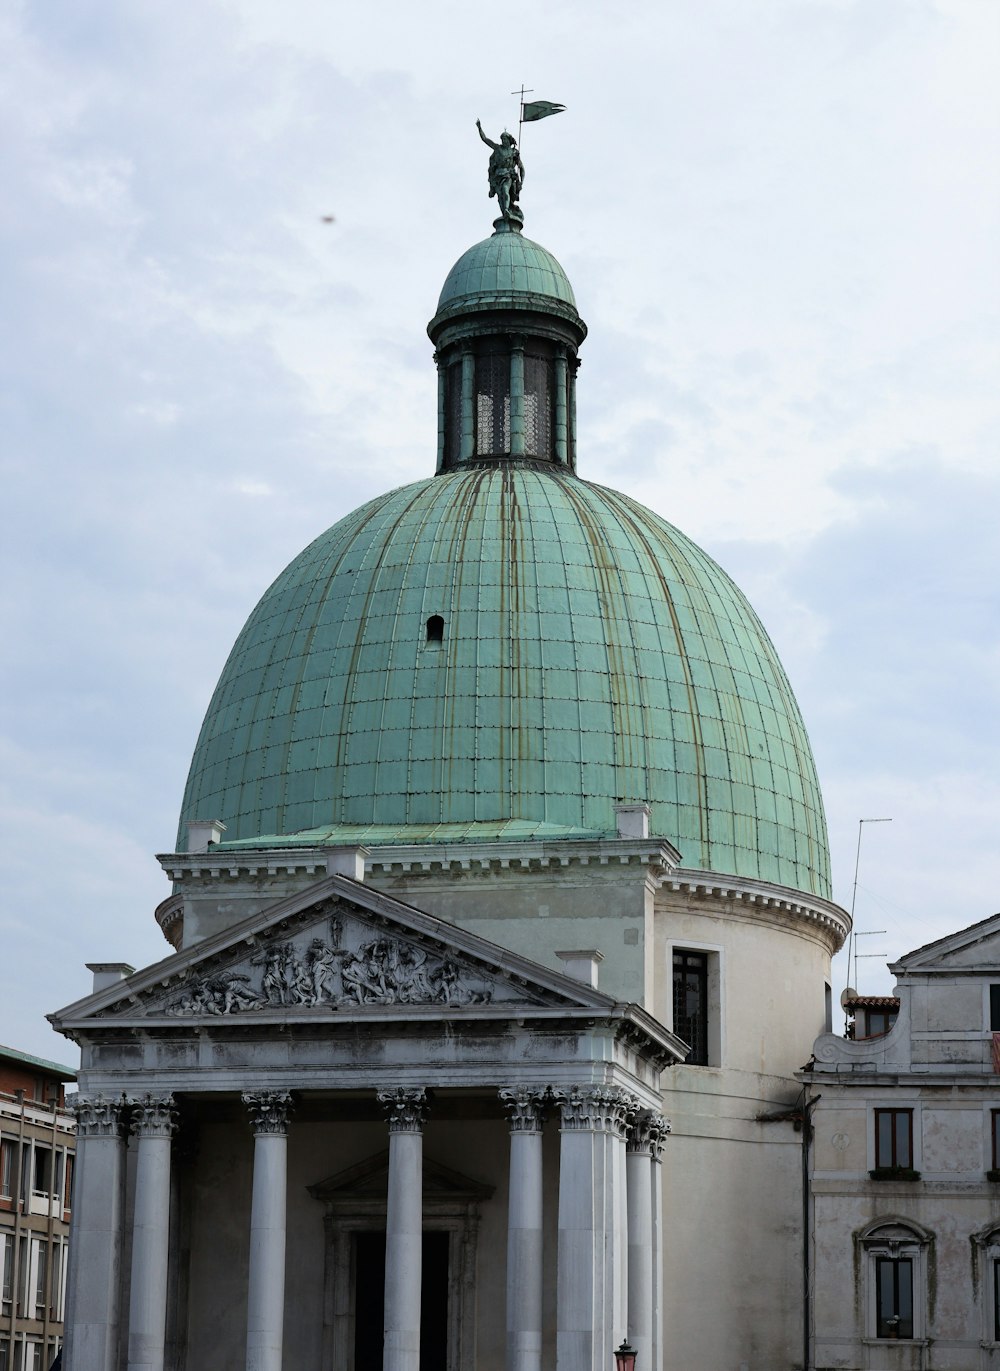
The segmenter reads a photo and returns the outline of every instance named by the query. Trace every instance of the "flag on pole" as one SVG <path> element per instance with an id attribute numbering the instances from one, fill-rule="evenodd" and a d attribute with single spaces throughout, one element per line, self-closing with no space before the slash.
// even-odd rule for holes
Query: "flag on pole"
<path id="1" fill-rule="evenodd" d="M 533 122 L 564 111 L 566 107 L 562 104 L 542 100 L 522 103 L 522 122 Z"/>

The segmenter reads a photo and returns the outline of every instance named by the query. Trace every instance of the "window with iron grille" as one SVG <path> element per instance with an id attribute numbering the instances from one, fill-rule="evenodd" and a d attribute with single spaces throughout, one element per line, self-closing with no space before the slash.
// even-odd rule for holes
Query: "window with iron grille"
<path id="1" fill-rule="evenodd" d="M 510 353 L 487 352 L 477 356 L 475 365 L 476 395 L 476 456 L 489 456 L 509 454 L 511 434 L 510 423 Z"/>
<path id="2" fill-rule="evenodd" d="M 685 1063 L 695 1065 L 708 1065 L 708 956 L 704 953 L 676 949 L 673 953 L 673 1032 L 691 1047 Z"/>
<path id="3" fill-rule="evenodd" d="M 880 1170 L 895 1169 L 911 1169 L 913 1165 L 913 1109 L 874 1109 L 875 1135 L 875 1167 Z"/>
<path id="4" fill-rule="evenodd" d="M 913 1260 L 909 1257 L 877 1256 L 875 1262 L 876 1290 L 876 1337 L 889 1339 L 913 1339 Z"/>
<path id="5" fill-rule="evenodd" d="M 550 357 L 526 352 L 524 359 L 525 455 L 551 461 L 553 457 L 554 401 L 554 362 Z"/>

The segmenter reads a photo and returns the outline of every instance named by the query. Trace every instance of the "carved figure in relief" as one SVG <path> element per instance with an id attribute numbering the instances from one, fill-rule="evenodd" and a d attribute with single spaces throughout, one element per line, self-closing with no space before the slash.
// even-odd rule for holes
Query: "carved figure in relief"
<path id="1" fill-rule="evenodd" d="M 269 945 L 250 961 L 256 972 L 224 971 L 212 975 L 174 1000 L 166 1009 L 167 1014 L 226 1014 L 277 1006 L 356 1005 L 431 1004 L 456 1005 L 491 1002 L 491 989 L 474 990 L 464 983 L 464 970 L 453 957 L 431 960 L 426 950 L 404 941 L 386 937 L 372 939 L 353 951 L 339 947 L 342 930 L 338 920 L 331 921 L 331 942 L 315 936 L 300 956 L 290 939 Z M 259 990 L 253 983 L 259 977 Z"/>
<path id="2" fill-rule="evenodd" d="M 311 985 L 311 996 L 309 1003 L 314 1004 L 334 1000 L 336 996 L 334 986 L 341 959 L 343 955 L 318 938 L 313 938 L 307 953 L 308 968 Z"/>

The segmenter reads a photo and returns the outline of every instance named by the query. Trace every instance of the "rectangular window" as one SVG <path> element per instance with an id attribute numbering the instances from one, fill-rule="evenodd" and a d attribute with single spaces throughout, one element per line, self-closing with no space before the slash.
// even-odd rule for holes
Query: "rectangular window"
<path id="1" fill-rule="evenodd" d="M 62 1246 L 58 1241 L 54 1241 L 52 1247 L 52 1267 L 50 1287 L 50 1303 L 51 1317 L 58 1321 L 63 1319 L 61 1282 L 62 1272 Z"/>
<path id="2" fill-rule="evenodd" d="M 14 1158 L 17 1144 L 11 1140 L 4 1139 L 0 1144 L 0 1198 L 12 1198 L 14 1194 L 15 1176 Z"/>
<path id="3" fill-rule="evenodd" d="M 14 1283 L 14 1234 L 6 1234 L 0 1244 L 0 1292 L 5 1314 L 9 1312 L 8 1307 L 13 1299 Z"/>
<path id="4" fill-rule="evenodd" d="M 34 1294 L 35 1314 L 37 1318 L 44 1319 L 46 1311 L 46 1291 L 47 1243 L 45 1239 L 40 1239 L 34 1245 L 36 1249 L 34 1256 L 35 1263 L 34 1286 Z"/>
<path id="5" fill-rule="evenodd" d="M 991 1113 L 991 1166 L 994 1171 L 1000 1170 L 1000 1109 L 993 1109 Z"/>
<path id="6" fill-rule="evenodd" d="M 897 1018 L 897 1011 L 875 1010 L 868 1010 L 866 1015 L 867 1021 L 867 1037 L 872 1038 L 882 1036 L 889 1032 Z"/>
<path id="7" fill-rule="evenodd" d="M 72 1207 L 72 1187 L 74 1168 L 74 1154 L 67 1152 L 66 1157 L 65 1184 L 65 1191 L 64 1208 L 68 1210 Z"/>
<path id="8" fill-rule="evenodd" d="M 877 1337 L 888 1339 L 913 1339 L 913 1265 L 911 1257 L 896 1258 L 879 1256 L 876 1260 Z"/>
<path id="9" fill-rule="evenodd" d="M 0 1371 L 10 1371 L 10 1343 L 8 1338 L 0 1338 Z"/>
<path id="10" fill-rule="evenodd" d="M 994 1032 L 1000 1031 L 1000 984 L 992 984 L 989 986 L 990 1004 L 990 1030 Z"/>
<path id="11" fill-rule="evenodd" d="M 874 1113 L 875 1119 L 875 1169 L 911 1169 L 913 1165 L 912 1132 L 913 1111 L 909 1109 L 876 1109 Z"/>
<path id="12" fill-rule="evenodd" d="M 33 1169 L 33 1189 L 36 1194 L 49 1194 L 51 1186 L 51 1174 L 52 1152 L 50 1148 L 36 1144 L 34 1148 Z"/>
<path id="13" fill-rule="evenodd" d="M 686 1059 L 687 1064 L 708 1065 L 708 954 L 676 949 L 673 954 L 673 1032 L 690 1046 L 691 1051 Z"/>

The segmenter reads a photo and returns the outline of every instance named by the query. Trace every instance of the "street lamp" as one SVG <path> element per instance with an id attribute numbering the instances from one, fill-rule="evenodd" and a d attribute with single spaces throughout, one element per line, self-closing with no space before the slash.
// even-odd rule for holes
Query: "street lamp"
<path id="1" fill-rule="evenodd" d="M 616 1371 L 635 1371 L 637 1351 L 624 1340 L 619 1348 L 615 1350 Z"/>

